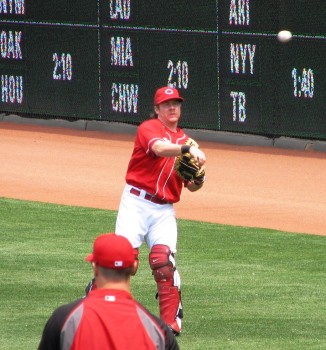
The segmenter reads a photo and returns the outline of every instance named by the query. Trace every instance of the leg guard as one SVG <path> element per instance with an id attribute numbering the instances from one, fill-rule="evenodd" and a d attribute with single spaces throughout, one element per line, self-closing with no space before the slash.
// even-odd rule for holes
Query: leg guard
<path id="1" fill-rule="evenodd" d="M 180 277 L 178 272 L 175 267 L 175 261 L 169 247 L 165 245 L 158 244 L 153 246 L 149 255 L 149 262 L 150 266 L 153 271 L 154 278 L 157 284 L 159 302 L 160 314 L 161 319 L 170 326 L 174 333 L 179 334 L 181 331 L 181 318 L 183 318 L 180 287 Z"/>

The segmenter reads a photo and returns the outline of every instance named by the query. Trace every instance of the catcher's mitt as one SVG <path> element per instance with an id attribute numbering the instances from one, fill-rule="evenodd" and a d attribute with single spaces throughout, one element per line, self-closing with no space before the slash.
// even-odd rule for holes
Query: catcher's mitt
<path id="1" fill-rule="evenodd" d="M 189 152 L 186 152 L 176 158 L 175 166 L 175 170 L 179 177 L 185 180 L 195 182 L 196 184 L 200 184 L 204 181 L 205 177 L 205 166 L 201 166 L 197 165 L 195 160 Z M 198 147 L 198 144 L 193 139 L 189 138 L 185 144 L 191 146 Z"/>

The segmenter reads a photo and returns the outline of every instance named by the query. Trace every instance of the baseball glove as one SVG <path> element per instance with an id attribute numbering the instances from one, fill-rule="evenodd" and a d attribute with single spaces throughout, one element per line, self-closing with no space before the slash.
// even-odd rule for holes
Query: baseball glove
<path id="1" fill-rule="evenodd" d="M 191 181 L 195 182 L 196 184 L 200 184 L 204 181 L 205 177 L 205 170 L 206 172 L 205 166 L 201 166 L 201 167 L 197 164 L 195 160 L 189 152 L 176 157 L 175 170 L 179 177 L 180 177 L 184 180 Z M 197 142 L 190 138 L 189 138 L 185 144 L 191 146 L 199 147 L 198 146 Z"/>

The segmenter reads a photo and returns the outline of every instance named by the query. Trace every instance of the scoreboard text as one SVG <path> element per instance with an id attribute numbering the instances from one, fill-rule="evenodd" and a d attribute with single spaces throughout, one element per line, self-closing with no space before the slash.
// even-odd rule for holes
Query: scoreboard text
<path id="1" fill-rule="evenodd" d="M 99 0 L 95 1 L 71 0 L 0 0 L 0 111 L 69 118 L 106 120 L 138 124 L 151 113 L 155 89 L 164 85 L 177 87 L 185 98 L 182 122 L 183 127 L 251 133 L 277 136 L 282 135 L 326 139 L 325 101 L 326 97 L 326 64 L 326 0 L 294 1 L 284 0 L 271 4 L 270 0 L 220 0 L 200 2 L 193 0 L 164 1 L 132 0 Z M 277 32 L 284 28 L 293 32 L 293 39 L 287 43 L 277 42 Z"/>

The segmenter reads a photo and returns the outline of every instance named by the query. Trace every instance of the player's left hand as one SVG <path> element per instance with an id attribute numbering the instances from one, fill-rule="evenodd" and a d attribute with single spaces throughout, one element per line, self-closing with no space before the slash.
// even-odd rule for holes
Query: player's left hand
<path id="1" fill-rule="evenodd" d="M 205 175 L 206 170 L 204 165 L 206 161 L 205 153 L 200 150 L 197 142 L 189 137 L 185 144 L 190 146 L 189 152 L 181 155 L 176 158 L 175 170 L 180 177 L 185 180 L 191 181 L 197 183 L 201 183 L 204 181 Z"/>

